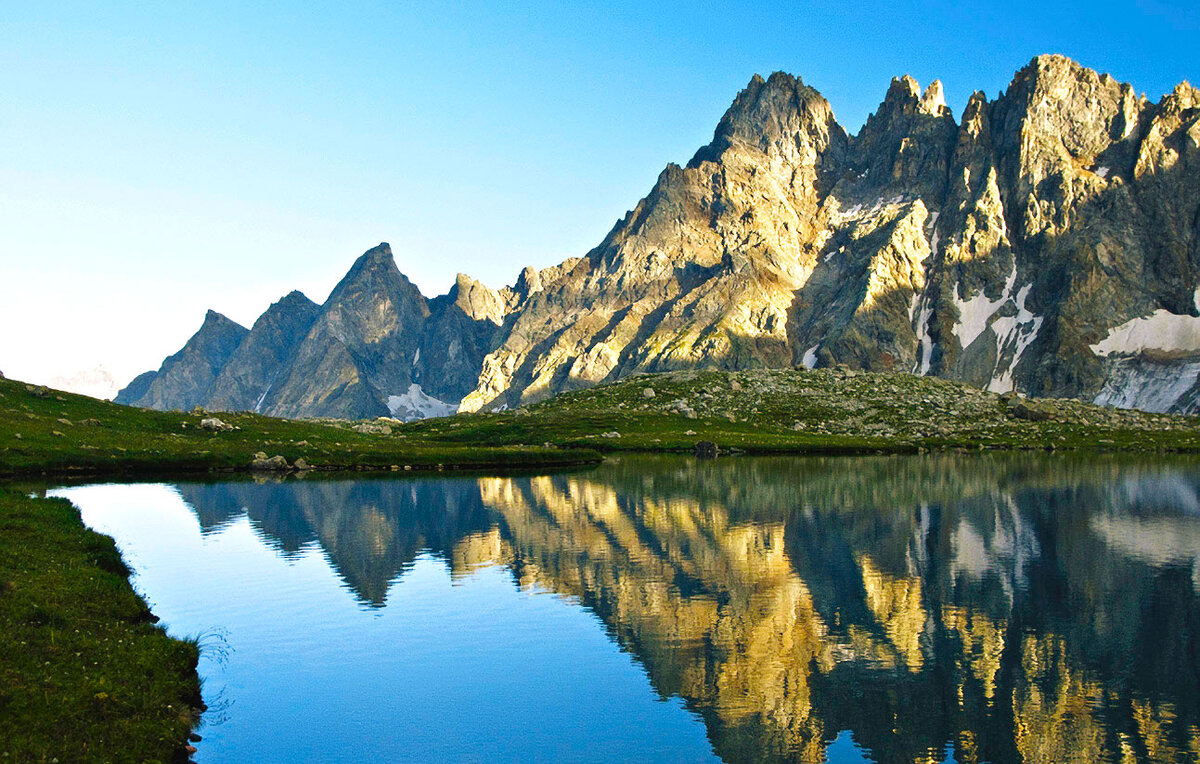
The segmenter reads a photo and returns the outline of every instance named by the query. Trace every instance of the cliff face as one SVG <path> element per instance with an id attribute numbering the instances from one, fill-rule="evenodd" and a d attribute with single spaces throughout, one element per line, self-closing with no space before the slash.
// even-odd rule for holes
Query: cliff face
<path id="1" fill-rule="evenodd" d="M 427 301 L 398 271 L 385 244 L 362 257 L 329 299 L 298 349 L 285 361 L 260 410 L 284 416 L 418 414 L 512 406 L 645 370 L 835 365 L 938 375 L 997 390 L 1082 398 L 1154 410 L 1200 411 L 1200 92 L 1184 83 L 1155 105 L 1116 81 L 1059 56 L 1040 56 L 1016 74 L 1008 90 L 993 102 L 975 92 L 956 123 L 936 81 L 923 91 L 909 76 L 894 80 L 882 104 L 855 137 L 844 132 L 821 94 L 786 73 L 752 79 L 721 120 L 711 141 L 684 167 L 669 165 L 645 198 L 587 255 L 541 271 L 525 269 L 513 287 L 494 291 L 462 275 L 449 295 Z M 139 377 L 122 402 L 178 407 L 170 396 L 132 395 L 148 385 Z M 245 407 L 245 395 L 212 402 Z"/>

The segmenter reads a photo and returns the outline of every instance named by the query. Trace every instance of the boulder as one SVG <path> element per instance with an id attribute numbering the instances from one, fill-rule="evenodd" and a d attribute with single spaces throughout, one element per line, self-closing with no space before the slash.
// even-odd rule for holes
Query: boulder
<path id="1" fill-rule="evenodd" d="M 1041 405 L 1025 400 L 1018 400 L 1011 403 L 1008 408 L 1009 415 L 1014 418 L 1029 421 L 1039 422 L 1052 420 L 1055 414 L 1047 406 Z"/>
<path id="2" fill-rule="evenodd" d="M 286 459 L 281 455 L 277 455 L 267 458 L 264 452 L 259 452 L 255 456 L 251 463 L 251 469 L 257 471 L 287 471 L 291 469 Z"/>

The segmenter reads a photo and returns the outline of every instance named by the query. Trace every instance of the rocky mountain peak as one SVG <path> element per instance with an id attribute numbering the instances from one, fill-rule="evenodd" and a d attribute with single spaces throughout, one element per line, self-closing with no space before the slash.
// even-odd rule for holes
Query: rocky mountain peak
<path id="1" fill-rule="evenodd" d="M 141 375 L 113 400 L 118 403 L 164 409 L 188 409 L 207 400 L 211 387 L 217 376 L 250 331 L 216 311 L 209 309 L 201 326 L 180 351 L 166 358 L 158 370 Z"/>
<path id="2" fill-rule="evenodd" d="M 293 290 L 279 300 L 277 304 L 286 305 L 314 305 L 313 301 L 308 298 L 304 293 L 298 290 Z"/>
<path id="3" fill-rule="evenodd" d="M 506 311 L 505 300 L 500 293 L 466 274 L 460 272 L 456 277 L 456 281 L 447 296 L 456 305 L 472 320 L 483 320 L 498 325 L 502 323 Z"/>
<path id="4" fill-rule="evenodd" d="M 934 79 L 922 94 L 920 104 L 920 110 L 925 113 L 935 116 L 949 116 L 950 112 L 946 104 L 943 90 L 943 86 L 940 80 Z"/>
<path id="5" fill-rule="evenodd" d="M 219 326 L 225 324 L 232 324 L 237 325 L 232 320 L 220 313 L 212 309 L 207 309 L 202 326 Z"/>
<path id="6" fill-rule="evenodd" d="M 909 117 L 919 114 L 934 117 L 951 117 L 951 113 L 945 102 L 943 86 L 940 80 L 935 80 L 922 92 L 918 82 L 908 74 L 893 78 L 883 101 L 872 118 L 877 121 L 891 122 L 903 117 Z"/>
<path id="7" fill-rule="evenodd" d="M 765 80 L 757 74 L 739 94 L 722 118 L 709 145 L 700 149 L 688 164 L 689 169 L 707 161 L 719 161 L 722 154 L 732 147 L 743 145 L 768 154 L 794 155 L 798 152 L 814 161 L 830 142 L 845 139 L 845 133 L 834 119 L 832 109 L 827 100 L 816 90 L 805 85 L 800 78 L 783 72 L 775 72 Z"/>
<path id="8" fill-rule="evenodd" d="M 1200 107 L 1200 89 L 1193 86 L 1186 80 L 1179 83 L 1169 95 L 1164 99 L 1164 103 L 1168 100 L 1174 109 L 1183 110 Z"/>
<path id="9" fill-rule="evenodd" d="M 1066 158 L 1087 160 L 1101 153 L 1112 143 L 1135 134 L 1142 102 L 1133 95 L 1132 87 L 1089 69 L 1061 55 L 1041 55 L 1017 72 L 1008 90 L 997 102 L 998 119 L 996 124 L 1009 145 L 1001 145 L 1001 151 L 1019 150 L 1026 157 L 1024 170 L 1034 173 L 1036 181 L 1052 170 L 1051 164 Z"/>
<path id="10" fill-rule="evenodd" d="M 526 298 L 530 295 L 541 290 L 542 286 L 538 271 L 531 266 L 527 266 L 521 270 L 513 289 L 522 299 Z"/>

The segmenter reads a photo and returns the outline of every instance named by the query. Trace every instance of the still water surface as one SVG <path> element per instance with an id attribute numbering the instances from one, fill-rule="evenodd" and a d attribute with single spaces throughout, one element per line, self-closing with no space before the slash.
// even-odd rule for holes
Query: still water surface
<path id="1" fill-rule="evenodd" d="M 230 761 L 878 761 L 882 762 L 1197 761 L 1200 755 L 1200 462 L 949 457 L 691 459 L 623 456 L 593 471 L 540 477 L 436 477 L 366 480 L 97 485 L 58 490 L 79 505 L 89 526 L 113 535 L 136 573 L 135 583 L 173 635 L 201 635 L 207 711 L 198 761 Z"/>

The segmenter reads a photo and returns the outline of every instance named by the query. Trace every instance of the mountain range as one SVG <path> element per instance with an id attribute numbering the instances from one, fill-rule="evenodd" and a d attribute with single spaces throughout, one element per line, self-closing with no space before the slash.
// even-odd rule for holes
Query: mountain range
<path id="1" fill-rule="evenodd" d="M 428 299 L 400 272 L 387 243 L 363 253 L 322 306 L 294 291 L 270 307 L 249 330 L 212 311 L 181 350 L 119 392 L 116 402 L 165 409 L 251 410 L 284 417 L 418 417 L 515 406 L 639 372 L 679 369 L 842 365 L 957 379 L 995 391 L 1081 399 L 1157 411 L 1200 411 L 1200 91 L 1184 82 L 1155 103 L 1126 85 L 1059 55 L 1031 60 L 994 101 L 976 91 L 956 121 L 936 80 L 923 90 L 908 76 L 894 79 L 881 105 L 855 136 L 846 133 L 822 94 L 785 72 L 752 79 L 723 116 L 712 139 L 683 167 L 669 163 L 649 193 L 588 254 L 542 270 L 523 269 L 513 286 L 495 290 L 461 274 L 448 294 Z"/>

